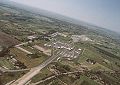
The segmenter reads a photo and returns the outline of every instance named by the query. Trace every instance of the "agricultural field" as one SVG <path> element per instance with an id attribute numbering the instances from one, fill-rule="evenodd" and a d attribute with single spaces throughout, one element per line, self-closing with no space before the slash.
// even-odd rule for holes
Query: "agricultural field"
<path id="1" fill-rule="evenodd" d="M 38 68 L 40 65 L 42 69 L 34 76 L 30 79 L 29 85 L 120 85 L 120 43 L 118 37 L 113 36 L 108 33 L 104 32 L 107 30 L 100 31 L 102 30 L 91 29 L 88 27 L 73 23 L 67 21 L 54 18 L 50 16 L 46 16 L 35 12 L 26 10 L 21 7 L 11 4 L 0 3 L 0 85 L 4 85 L 14 80 L 21 78 L 32 70 Z M 76 36 L 74 40 L 72 36 Z M 49 51 L 49 56 L 47 52 L 47 51 Z M 120 36 L 118 35 L 116 34 L 116 36 Z"/>

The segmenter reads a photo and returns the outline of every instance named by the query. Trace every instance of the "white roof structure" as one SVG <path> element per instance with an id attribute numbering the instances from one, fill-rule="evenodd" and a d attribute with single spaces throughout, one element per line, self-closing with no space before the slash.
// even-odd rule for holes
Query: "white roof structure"
<path id="1" fill-rule="evenodd" d="M 72 38 L 74 42 L 85 41 L 90 41 L 92 40 L 85 35 L 72 35 L 71 38 Z"/>
<path id="2" fill-rule="evenodd" d="M 36 38 L 36 36 L 28 36 L 27 38 L 31 40 Z"/>

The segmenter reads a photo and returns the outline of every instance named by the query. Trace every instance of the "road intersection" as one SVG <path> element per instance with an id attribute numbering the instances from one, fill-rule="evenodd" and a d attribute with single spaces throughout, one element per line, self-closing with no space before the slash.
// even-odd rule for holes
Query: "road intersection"
<path id="1" fill-rule="evenodd" d="M 26 74 L 11 84 L 9 85 L 24 85 L 29 81 L 36 75 L 40 73 L 39 72 L 53 61 L 59 57 L 62 55 L 60 54 L 64 54 L 67 52 L 63 50 L 59 50 L 59 51 L 55 53 L 57 54 L 52 56 L 44 62 L 38 66 L 33 68 Z"/>

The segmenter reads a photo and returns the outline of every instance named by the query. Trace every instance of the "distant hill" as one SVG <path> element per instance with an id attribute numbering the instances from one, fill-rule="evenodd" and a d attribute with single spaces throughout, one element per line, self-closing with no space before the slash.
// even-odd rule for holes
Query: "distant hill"
<path id="1" fill-rule="evenodd" d="M 85 27 L 94 31 L 102 35 L 108 36 L 114 39 L 120 40 L 120 34 L 117 33 L 107 29 L 93 25 L 85 22 L 74 19 L 66 16 L 61 15 L 56 13 L 50 12 L 49 11 L 36 8 L 35 8 L 21 4 L 18 4 L 18 3 L 5 0 L 4 0 L 0 1 L 0 2 L 4 4 L 8 4 L 16 7 L 20 9 L 26 10 L 27 11 L 31 11 L 29 12 L 38 14 L 52 18 L 54 18 L 62 21 L 66 21 L 67 22 L 76 24 L 81 26 L 85 26 Z"/>

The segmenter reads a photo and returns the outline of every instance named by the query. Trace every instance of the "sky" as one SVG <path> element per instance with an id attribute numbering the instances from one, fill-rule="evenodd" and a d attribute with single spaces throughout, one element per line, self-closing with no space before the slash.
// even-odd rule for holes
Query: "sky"
<path id="1" fill-rule="evenodd" d="M 66 16 L 71 17 L 75 19 L 83 21 L 103 27 L 120 33 L 120 0 L 10 0 L 13 1 L 27 5 L 35 7 L 42 9 L 43 9 L 53 12 L 61 14 Z"/>

